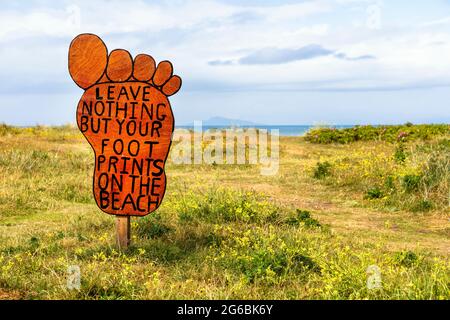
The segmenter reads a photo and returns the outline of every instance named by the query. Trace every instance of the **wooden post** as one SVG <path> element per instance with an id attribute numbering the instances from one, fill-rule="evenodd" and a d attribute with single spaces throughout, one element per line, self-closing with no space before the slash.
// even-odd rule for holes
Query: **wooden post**
<path id="1" fill-rule="evenodd" d="M 130 244 L 131 235 L 130 220 L 130 216 L 117 216 L 116 224 L 116 228 L 117 244 L 120 250 L 125 250 L 127 249 L 129 244 Z"/>

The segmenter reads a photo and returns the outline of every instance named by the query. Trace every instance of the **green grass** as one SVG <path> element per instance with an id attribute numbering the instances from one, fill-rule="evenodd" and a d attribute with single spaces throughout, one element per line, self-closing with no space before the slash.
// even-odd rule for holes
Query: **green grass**
<path id="1" fill-rule="evenodd" d="M 339 187 L 346 187 L 353 190 L 364 190 L 366 200 L 372 200 L 371 205 L 385 208 L 391 210 L 428 211 L 434 208 L 442 210 L 448 208 L 450 201 L 450 140 L 444 136 L 431 141 L 418 141 L 402 144 L 402 155 L 399 162 L 398 147 L 394 151 L 392 146 L 380 142 L 362 150 L 355 150 L 350 154 L 329 156 L 326 161 L 317 163 L 311 174 L 315 178 L 327 184 Z"/>
<path id="2" fill-rule="evenodd" d="M 313 144 L 300 137 L 282 137 L 279 175 L 262 177 L 258 166 L 196 165 L 167 164 L 168 186 L 165 199 L 158 211 L 146 217 L 132 219 L 132 245 L 126 252 L 120 252 L 115 245 L 115 219 L 96 208 L 91 192 L 93 157 L 90 147 L 75 127 L 14 128 L 0 125 L 0 268 L 0 298 L 9 299 L 313 299 L 449 299 L 449 260 L 450 234 L 448 207 L 448 135 L 440 134 L 426 140 L 420 139 L 403 141 L 405 161 L 396 161 L 396 144 L 382 141 L 360 141 L 349 144 Z M 81 290 L 69 290 L 66 285 L 67 267 L 78 264 L 81 270 Z M 368 289 L 369 269 L 375 265 L 380 269 L 382 289 Z"/>

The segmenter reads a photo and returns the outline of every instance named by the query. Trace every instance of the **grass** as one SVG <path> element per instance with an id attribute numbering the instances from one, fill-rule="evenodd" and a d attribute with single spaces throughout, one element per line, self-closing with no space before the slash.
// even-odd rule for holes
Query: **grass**
<path id="1" fill-rule="evenodd" d="M 428 211 L 434 208 L 441 210 L 448 209 L 450 201 L 450 140 L 445 135 L 430 141 L 418 141 L 407 143 L 402 143 L 402 157 L 398 155 L 398 147 L 384 142 L 361 144 L 360 148 L 351 151 L 350 155 L 346 153 L 329 155 L 324 162 L 319 161 L 311 173 L 312 177 L 325 183 L 340 188 L 344 188 L 355 191 L 361 190 L 365 193 L 364 198 L 372 201 L 370 206 L 379 207 L 389 210 Z"/>
<path id="2" fill-rule="evenodd" d="M 91 195 L 92 151 L 75 127 L 42 127 L 21 129 L 0 125 L 0 299 L 329 299 L 449 299 L 449 261 L 450 235 L 448 203 L 448 134 L 437 134 L 432 137 L 401 141 L 404 158 L 401 162 L 395 156 L 399 141 L 360 141 L 344 144 L 317 144 L 300 137 L 282 137 L 279 175 L 262 177 L 258 166 L 194 165 L 167 164 L 168 186 L 165 200 L 157 212 L 144 218 L 132 218 L 132 245 L 125 253 L 117 250 L 114 237 L 114 217 L 104 214 L 97 208 Z M 81 290 L 69 290 L 66 285 L 68 268 L 77 264 L 81 270 Z M 381 271 L 381 289 L 369 289 L 367 285 L 374 265 Z"/>

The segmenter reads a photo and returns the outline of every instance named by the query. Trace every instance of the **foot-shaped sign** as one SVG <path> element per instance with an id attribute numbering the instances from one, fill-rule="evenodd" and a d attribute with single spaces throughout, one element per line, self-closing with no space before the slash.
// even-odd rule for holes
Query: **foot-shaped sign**
<path id="1" fill-rule="evenodd" d="M 75 83 L 85 90 L 77 106 L 77 125 L 92 147 L 95 153 L 95 165 L 93 181 L 93 190 L 96 202 L 103 211 L 110 214 L 132 216 L 143 216 L 157 209 L 163 200 L 166 187 L 165 162 L 169 152 L 174 125 L 174 117 L 167 97 L 176 93 L 181 88 L 181 78 L 173 74 L 172 64 L 168 61 L 162 61 L 156 66 L 154 59 L 147 54 L 139 54 L 133 59 L 128 51 L 120 49 L 112 51 L 109 55 L 106 46 L 98 36 L 91 34 L 81 34 L 71 42 L 69 50 L 69 72 Z"/>

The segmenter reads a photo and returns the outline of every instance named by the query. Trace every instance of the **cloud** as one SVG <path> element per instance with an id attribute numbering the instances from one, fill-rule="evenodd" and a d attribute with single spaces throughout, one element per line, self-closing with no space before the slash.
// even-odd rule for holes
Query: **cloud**
<path id="1" fill-rule="evenodd" d="M 49 91 L 72 90 L 67 71 L 67 48 L 74 35 L 83 32 L 92 32 L 102 36 L 110 49 L 126 48 L 134 55 L 143 52 L 153 55 L 157 61 L 170 59 L 184 80 L 186 91 L 189 83 L 217 83 L 214 87 L 204 86 L 205 91 L 223 87 L 228 91 L 231 85 L 248 90 L 268 86 L 273 90 L 301 82 L 327 81 L 346 82 L 348 77 L 357 78 L 374 87 L 383 86 L 389 81 L 406 84 L 425 78 L 430 81 L 450 81 L 450 62 L 443 57 L 450 55 L 450 35 L 437 26 L 424 29 L 406 21 L 402 27 L 389 16 L 385 16 L 383 29 L 375 32 L 364 27 L 357 27 L 352 23 L 366 18 L 366 11 L 348 11 L 355 3 L 368 4 L 374 2 L 367 0 L 263 1 L 211 0 L 144 1 L 132 0 L 126 3 L 118 1 L 87 1 L 53 2 L 46 0 L 37 0 L 21 6 L 8 5 L 0 11 L 0 83 L 2 92 L 21 92 L 20 83 L 28 83 L 27 91 L 42 89 Z M 446 22 L 441 13 L 428 17 L 426 21 Z M 360 87 L 358 83 L 351 82 L 348 86 Z M 386 5 L 385 10 L 394 10 L 392 5 Z M 441 44 L 438 49 L 429 44 Z"/>
<path id="2" fill-rule="evenodd" d="M 423 23 L 419 26 L 424 27 L 440 26 L 450 24 L 450 17 L 446 17 L 444 18 L 439 19 L 431 21 L 430 21 Z"/>
<path id="3" fill-rule="evenodd" d="M 261 15 L 251 11 L 243 11 L 231 15 L 228 19 L 228 22 L 235 24 L 243 24 L 254 23 L 262 19 Z"/>
<path id="4" fill-rule="evenodd" d="M 234 63 L 234 61 L 232 60 L 212 60 L 214 61 L 209 61 L 208 64 L 212 66 L 219 66 L 230 65 Z"/>
<path id="5" fill-rule="evenodd" d="M 80 19 L 80 11 L 79 7 L 71 5 L 61 9 L 46 8 L 42 9 L 35 9 L 25 13 L 20 11 L 6 10 L 0 12 L 0 41 L 1 41 L 25 37 L 42 36 L 58 37 L 59 36 L 69 36 L 75 33 L 79 29 Z"/>
<path id="6" fill-rule="evenodd" d="M 412 2 L 407 5 L 393 1 L 382 1 L 382 28 L 376 30 L 366 27 L 371 18 L 367 8 L 379 0 L 242 0 L 131 0 L 126 2 L 115 0 L 73 0 L 67 1 L 31 0 L 26 2 L 4 2 L 0 11 L 0 108 L 15 110 L 10 107 L 14 97 L 18 99 L 17 106 L 28 104 L 37 110 L 32 98 L 25 100 L 25 95 L 32 97 L 47 93 L 49 97 L 62 94 L 70 95 L 81 90 L 72 83 L 67 70 L 67 52 L 70 41 L 77 33 L 92 32 L 102 37 L 110 50 L 117 48 L 126 48 L 134 55 L 141 53 L 151 54 L 158 61 L 167 59 L 173 62 L 175 72 L 183 78 L 183 93 L 173 98 L 181 102 L 177 112 L 187 115 L 186 121 L 192 121 L 191 114 L 200 105 L 213 116 L 220 110 L 231 109 L 256 115 L 259 107 L 256 97 L 268 108 L 263 111 L 271 115 L 272 106 L 266 102 L 267 97 L 278 92 L 292 103 L 292 110 L 284 115 L 288 121 L 296 115 L 298 103 L 295 97 L 302 97 L 309 90 L 314 99 L 324 96 L 323 92 L 346 91 L 355 93 L 339 95 L 329 101 L 332 106 L 346 96 L 350 100 L 362 96 L 362 92 L 374 92 L 390 90 L 399 92 L 437 90 L 447 93 L 450 79 L 450 33 L 443 28 L 450 23 L 450 18 L 445 16 L 446 7 L 441 0 L 430 3 Z M 71 100 L 65 100 L 38 98 L 42 105 L 53 102 L 56 108 L 66 108 L 73 118 L 73 108 L 80 96 L 73 95 Z M 246 108 L 238 107 L 240 92 L 250 97 Z M 444 96 L 431 96 L 448 114 Z M 322 102 L 304 101 L 308 108 L 321 110 Z M 430 101 L 411 99 L 424 105 L 422 113 L 427 114 Z M 410 104 L 407 100 L 397 100 L 392 105 Z M 28 116 L 24 110 L 23 119 L 34 119 L 36 113 Z M 211 97 L 207 104 L 204 99 L 206 94 Z M 6 120 L 0 112 L 0 120 Z M 408 114 L 406 106 L 402 112 Z M 197 97 L 184 103 L 190 97 Z M 384 97 L 394 95 L 379 94 Z M 294 96 L 301 91 L 302 95 Z"/>
<path id="7" fill-rule="evenodd" d="M 265 48 L 254 52 L 250 54 L 239 59 L 239 63 L 242 64 L 252 65 L 255 64 L 278 64 L 301 60 L 306 60 L 329 55 L 333 53 L 333 51 L 326 49 L 319 45 L 313 44 L 297 49 Z"/>
<path id="8" fill-rule="evenodd" d="M 364 55 L 353 57 L 348 56 L 347 54 L 324 48 L 323 46 L 316 44 L 311 44 L 297 49 L 269 47 L 258 50 L 251 53 L 236 60 L 227 59 L 225 60 L 215 60 L 209 61 L 209 65 L 216 66 L 220 66 L 236 64 L 247 65 L 271 65 L 288 63 L 293 61 L 308 60 L 325 56 L 333 56 L 338 59 L 349 61 L 371 60 L 376 58 L 372 55 Z"/>
<path id="9" fill-rule="evenodd" d="M 372 55 L 364 55 L 353 57 L 349 57 L 347 54 L 343 53 L 335 53 L 334 56 L 336 58 L 348 61 L 355 61 L 368 60 L 372 60 L 376 59 L 376 57 Z"/>

